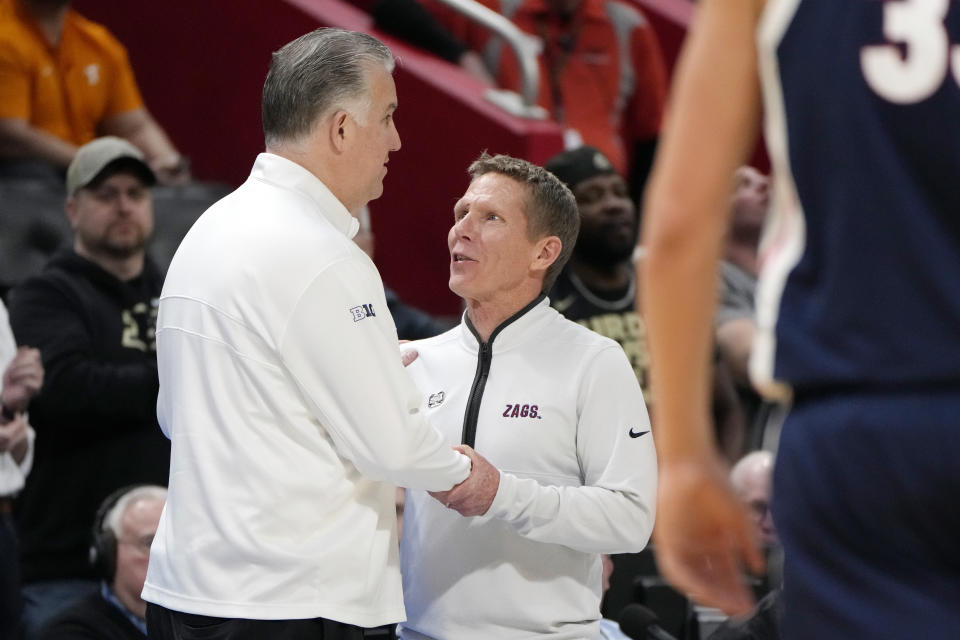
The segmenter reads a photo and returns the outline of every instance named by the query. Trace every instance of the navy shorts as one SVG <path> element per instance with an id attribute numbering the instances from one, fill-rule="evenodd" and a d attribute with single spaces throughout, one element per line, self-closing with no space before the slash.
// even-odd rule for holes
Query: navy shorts
<path id="1" fill-rule="evenodd" d="M 960 391 L 897 393 L 853 393 L 799 398 L 783 426 L 774 476 L 773 516 L 785 551 L 782 637 L 788 640 L 921 639 L 960 638 Z"/>

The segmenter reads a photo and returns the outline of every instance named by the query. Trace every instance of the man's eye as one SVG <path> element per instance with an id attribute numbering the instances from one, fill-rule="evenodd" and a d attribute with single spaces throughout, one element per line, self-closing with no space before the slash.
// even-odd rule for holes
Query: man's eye
<path id="1" fill-rule="evenodd" d="M 577 198 L 578 202 L 585 204 L 589 204 L 594 202 L 598 200 L 598 196 L 596 192 L 589 192 L 581 194 L 580 198 Z"/>

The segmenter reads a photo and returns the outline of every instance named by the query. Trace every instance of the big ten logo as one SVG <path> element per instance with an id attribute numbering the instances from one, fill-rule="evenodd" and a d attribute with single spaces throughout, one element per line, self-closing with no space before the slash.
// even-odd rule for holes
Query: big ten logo
<path id="1" fill-rule="evenodd" d="M 158 299 L 154 298 L 149 304 L 142 302 L 135 304 L 132 308 L 122 310 L 121 314 L 122 326 L 121 345 L 126 348 L 136 349 L 145 352 L 156 351 L 156 323 L 158 311 Z"/>
<path id="2" fill-rule="evenodd" d="M 920 102 L 932 96 L 944 83 L 950 74 L 955 84 L 960 85 L 960 43 L 951 43 L 945 20 L 950 7 L 950 0 L 899 0 L 883 3 L 883 34 L 888 43 L 862 47 L 860 55 L 862 73 L 867 83 L 876 94 L 893 103 L 908 104 Z"/>
<path id="3" fill-rule="evenodd" d="M 542 419 L 542 416 L 539 412 L 538 405 L 532 404 L 521 404 L 506 404 L 506 407 L 502 415 L 507 418 L 521 418 Z"/>
<path id="4" fill-rule="evenodd" d="M 368 317 L 376 317 L 372 304 L 364 304 L 349 309 L 353 319 L 354 323 L 358 322 Z"/>

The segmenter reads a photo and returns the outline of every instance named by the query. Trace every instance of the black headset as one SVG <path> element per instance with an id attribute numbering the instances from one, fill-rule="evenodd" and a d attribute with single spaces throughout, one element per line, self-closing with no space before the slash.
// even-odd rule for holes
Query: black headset
<path id="1" fill-rule="evenodd" d="M 132 491 L 149 485 L 143 483 L 125 486 L 109 494 L 103 501 L 97 511 L 94 521 L 92 533 L 92 542 L 89 552 L 89 560 L 91 565 L 96 571 L 108 584 L 112 583 L 116 573 L 117 551 L 118 540 L 114 531 L 107 524 L 108 517 L 123 497 Z"/>

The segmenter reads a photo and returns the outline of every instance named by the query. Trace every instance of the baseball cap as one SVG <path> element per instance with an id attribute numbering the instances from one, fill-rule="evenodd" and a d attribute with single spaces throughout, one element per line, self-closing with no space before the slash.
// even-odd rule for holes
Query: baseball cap
<path id="1" fill-rule="evenodd" d="M 148 187 L 156 183 L 156 176 L 147 164 L 141 151 L 121 137 L 107 136 L 91 141 L 80 148 L 67 169 L 66 180 L 67 193 L 72 196 L 78 190 L 91 184 L 109 169 L 122 169 L 129 170 L 140 178 Z"/>
<path id="2" fill-rule="evenodd" d="M 554 156 L 545 164 L 544 168 L 552 173 L 563 182 L 572 190 L 578 184 L 584 180 L 600 175 L 616 173 L 615 169 L 607 157 L 599 150 L 590 146 L 582 146 L 575 149 L 562 152 Z"/>

